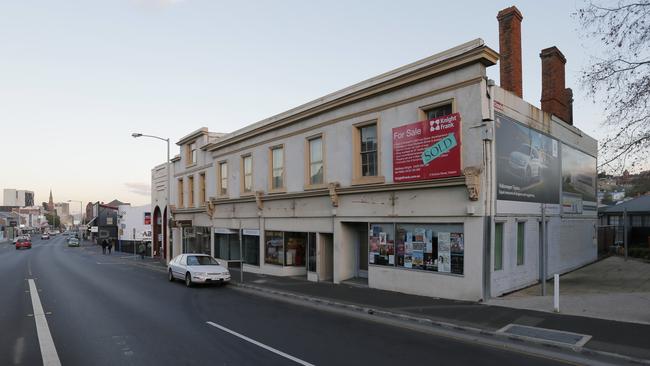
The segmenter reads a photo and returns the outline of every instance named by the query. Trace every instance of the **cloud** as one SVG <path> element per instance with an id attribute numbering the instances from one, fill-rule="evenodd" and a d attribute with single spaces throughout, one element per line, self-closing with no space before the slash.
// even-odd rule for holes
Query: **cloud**
<path id="1" fill-rule="evenodd" d="M 144 7 L 147 8 L 159 9 L 168 7 L 186 1 L 184 0 L 131 0 L 136 4 Z"/>
<path id="2" fill-rule="evenodd" d="M 131 193 L 134 193 L 140 195 L 146 196 L 150 196 L 151 194 L 151 189 L 150 184 L 146 183 L 128 182 L 124 184 Z"/>

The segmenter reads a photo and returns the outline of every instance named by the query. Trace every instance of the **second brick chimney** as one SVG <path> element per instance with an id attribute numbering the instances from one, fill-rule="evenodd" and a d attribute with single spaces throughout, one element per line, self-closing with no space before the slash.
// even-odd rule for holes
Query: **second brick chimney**
<path id="1" fill-rule="evenodd" d="M 521 39 L 521 22 L 523 18 L 522 14 L 514 5 L 500 11 L 497 16 L 499 24 L 500 83 L 502 88 L 509 91 L 523 98 L 522 85 L 522 62 Z"/>
<path id="2" fill-rule="evenodd" d="M 573 94 L 571 89 L 565 87 L 565 67 L 566 59 L 560 50 L 555 47 L 551 47 L 542 50 L 540 54 L 542 69 L 542 84 L 541 109 L 557 116 L 569 124 L 572 124 L 572 110 Z"/>

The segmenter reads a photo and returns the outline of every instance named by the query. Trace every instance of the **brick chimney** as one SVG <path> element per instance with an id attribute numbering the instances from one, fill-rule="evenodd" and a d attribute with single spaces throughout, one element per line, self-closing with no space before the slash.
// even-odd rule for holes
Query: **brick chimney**
<path id="1" fill-rule="evenodd" d="M 500 11 L 497 16 L 499 27 L 500 81 L 502 88 L 511 92 L 523 98 L 522 85 L 522 67 L 521 44 L 521 22 L 523 18 L 522 14 L 514 5 Z"/>
<path id="2" fill-rule="evenodd" d="M 573 115 L 572 110 L 573 94 L 571 88 L 565 88 L 565 67 L 566 59 L 559 49 L 554 46 L 542 50 L 540 54 L 542 69 L 542 85 L 541 108 L 544 111 L 553 114 L 572 125 L 572 119 Z"/>

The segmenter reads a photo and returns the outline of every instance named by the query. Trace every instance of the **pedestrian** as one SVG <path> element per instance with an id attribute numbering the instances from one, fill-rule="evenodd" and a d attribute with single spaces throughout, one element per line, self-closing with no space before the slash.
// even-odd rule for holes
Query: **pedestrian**
<path id="1" fill-rule="evenodd" d="M 102 254 L 106 254 L 107 244 L 106 239 L 103 239 L 101 240 Z"/>
<path id="2" fill-rule="evenodd" d="M 138 252 L 140 253 L 141 259 L 142 260 L 144 260 L 145 252 L 145 247 L 143 243 L 141 241 L 140 244 L 138 246 Z"/>
<path id="3" fill-rule="evenodd" d="M 111 253 L 112 248 L 113 246 L 112 241 L 113 240 L 109 239 L 107 244 L 108 252 L 109 256 Z"/>

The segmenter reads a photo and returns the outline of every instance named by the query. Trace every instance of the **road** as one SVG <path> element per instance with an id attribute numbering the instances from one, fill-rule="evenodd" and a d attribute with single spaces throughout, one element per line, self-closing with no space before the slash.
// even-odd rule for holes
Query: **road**
<path id="1" fill-rule="evenodd" d="M 164 273 L 135 265 L 131 261 L 101 254 L 97 247 L 87 244 L 79 248 L 67 248 L 64 237 L 59 236 L 44 241 L 34 238 L 33 249 L 17 251 L 9 244 L 0 244 L 0 356 L 0 365 L 43 365 L 32 300 L 28 279 L 33 279 L 61 365 L 385 365 L 412 364 L 497 365 L 547 365 L 560 364 L 555 361 L 432 335 L 283 302 L 243 292 L 231 286 L 186 288 L 181 282 L 169 283 Z"/>

